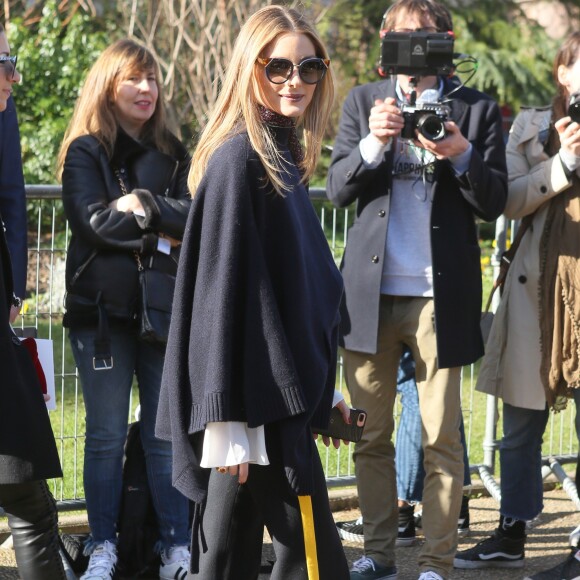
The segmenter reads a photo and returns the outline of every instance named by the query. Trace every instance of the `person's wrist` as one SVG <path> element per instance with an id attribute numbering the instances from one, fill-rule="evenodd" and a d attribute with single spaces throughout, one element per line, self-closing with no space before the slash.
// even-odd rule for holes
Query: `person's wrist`
<path id="1" fill-rule="evenodd" d="M 388 145 L 392 140 L 392 136 L 391 138 L 390 136 L 381 138 L 377 136 L 373 133 L 370 133 L 370 137 L 379 145 L 383 147 Z"/>
<path id="2" fill-rule="evenodd" d="M 22 307 L 22 299 L 13 293 L 11 304 L 15 307 L 19 309 Z"/>
<path id="3" fill-rule="evenodd" d="M 571 152 L 562 148 L 560 148 L 559 154 L 560 160 L 565 171 L 569 175 L 573 172 L 580 167 L 580 157 L 576 156 Z"/>

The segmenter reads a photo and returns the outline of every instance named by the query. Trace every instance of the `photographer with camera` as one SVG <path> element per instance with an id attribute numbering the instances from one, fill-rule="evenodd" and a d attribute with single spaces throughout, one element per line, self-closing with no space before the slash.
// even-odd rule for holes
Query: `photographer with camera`
<path id="1" fill-rule="evenodd" d="M 505 213 L 510 219 L 522 219 L 520 226 L 524 232 L 507 275 L 500 304 L 495 315 L 478 379 L 477 389 L 503 399 L 503 437 L 500 445 L 501 497 L 499 522 L 494 534 L 470 549 L 458 553 L 454 562 L 455 567 L 467 569 L 495 567 L 515 568 L 524 566 L 526 521 L 534 519 L 543 509 L 542 440 L 550 409 L 561 410 L 570 396 L 580 405 L 580 296 L 575 295 L 580 285 L 580 116 L 578 101 L 580 86 L 580 30 L 567 35 L 556 56 L 553 67 L 556 94 L 550 107 L 523 109 L 514 121 L 507 144 L 508 196 Z M 580 564 L 574 550 L 570 562 L 553 570 L 531 577 L 535 580 L 550 578 L 569 580 L 580 576 Z M 577 417 L 576 430 L 580 431 L 580 422 Z"/>
<path id="2" fill-rule="evenodd" d="M 422 525 L 426 540 L 419 557 L 420 580 L 441 580 L 449 575 L 457 545 L 457 524 L 462 499 L 463 463 L 459 430 L 461 367 L 478 359 L 484 353 L 480 325 L 482 286 L 476 219 L 493 220 L 502 213 L 508 191 L 500 107 L 486 95 L 460 85 L 459 80 L 448 76 L 453 72 L 452 18 L 447 9 L 436 0 L 399 0 L 386 12 L 382 29 L 382 69 L 394 76 L 352 89 L 345 103 L 328 176 L 327 195 L 337 207 L 357 203 L 355 224 L 350 229 L 342 266 L 345 290 L 341 314 L 341 341 L 346 379 L 353 405 L 368 410 L 366 429 L 354 452 L 359 500 L 364 523 L 365 555 L 352 566 L 351 580 L 396 579 L 395 546 L 398 530 L 397 497 L 392 435 L 397 369 L 403 346 L 409 346 L 416 364 L 425 472 Z M 444 135 L 426 135 L 415 127 L 410 139 L 401 138 L 407 118 L 415 122 L 422 104 L 432 104 L 428 114 L 443 116 Z M 396 54 L 394 65 L 386 57 Z M 389 50 L 392 39 L 397 50 Z"/>

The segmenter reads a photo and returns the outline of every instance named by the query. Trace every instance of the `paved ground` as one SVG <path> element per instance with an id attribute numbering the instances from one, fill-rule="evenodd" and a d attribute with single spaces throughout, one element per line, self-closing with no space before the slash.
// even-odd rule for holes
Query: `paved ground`
<path id="1" fill-rule="evenodd" d="M 465 571 L 455 570 L 450 577 L 454 580 L 521 580 L 561 561 L 568 554 L 567 547 L 568 535 L 580 522 L 580 518 L 572 503 L 561 489 L 545 493 L 545 509 L 539 520 L 529 533 L 526 556 L 526 566 L 521 570 L 499 570 Z M 486 537 L 495 528 L 498 516 L 496 501 L 488 497 L 472 499 L 470 503 L 471 535 L 461 541 L 460 548 L 470 547 L 473 543 Z M 420 539 L 414 547 L 397 549 L 397 563 L 399 570 L 399 580 L 416 580 L 418 576 L 417 557 L 422 543 Z M 0 549 L 0 580 L 8 579 L 15 580 L 19 578 L 16 568 L 12 550 Z M 349 562 L 356 560 L 362 555 L 362 546 L 345 542 L 344 546 Z M 358 518 L 358 509 L 335 512 L 336 521 Z M 272 558 L 271 545 L 267 540 L 264 545 L 264 559 Z M 269 575 L 262 575 L 261 580 L 267 580 Z"/>
<path id="2" fill-rule="evenodd" d="M 545 508 L 539 520 L 530 531 L 526 548 L 526 558 L 525 567 L 520 570 L 507 570 L 493 569 L 474 571 L 454 570 L 451 575 L 451 580 L 520 580 L 559 563 L 568 555 L 568 535 L 580 522 L 580 517 L 573 504 L 562 490 L 547 492 L 545 496 Z M 470 500 L 471 531 L 469 536 L 460 541 L 460 549 L 465 549 L 488 536 L 497 525 L 498 515 L 498 505 L 491 497 Z M 406 548 L 397 548 L 398 580 L 417 580 L 419 573 L 417 558 L 422 544 L 419 540 L 415 546 Z M 356 544 L 344 543 L 349 563 L 362 556 L 362 548 Z M 340 512 L 335 514 L 337 520 L 351 519 L 350 514 Z M 356 515 L 357 511 L 351 512 Z"/>

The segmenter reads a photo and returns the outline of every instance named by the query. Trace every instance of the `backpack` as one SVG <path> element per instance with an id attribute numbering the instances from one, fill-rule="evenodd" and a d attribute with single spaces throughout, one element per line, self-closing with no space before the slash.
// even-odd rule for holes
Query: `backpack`
<path id="1" fill-rule="evenodd" d="M 158 577 L 160 562 L 160 556 L 155 551 L 155 546 L 160 537 L 159 528 L 153 505 L 147 477 L 145 458 L 140 436 L 140 423 L 137 421 L 129 426 L 125 449 L 125 457 L 123 469 L 123 484 L 120 514 L 117 526 L 118 530 L 118 539 L 117 550 L 118 556 L 117 571 L 118 577 L 138 577 L 144 575 Z"/>

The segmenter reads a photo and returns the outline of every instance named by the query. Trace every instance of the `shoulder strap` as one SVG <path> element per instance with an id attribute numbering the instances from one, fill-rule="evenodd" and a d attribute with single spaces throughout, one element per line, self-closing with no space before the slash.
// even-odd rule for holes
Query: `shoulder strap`
<path id="1" fill-rule="evenodd" d="M 517 250 L 524 235 L 531 223 L 536 212 L 523 217 L 514 239 L 509 249 L 505 251 L 502 255 L 499 268 L 499 274 L 495 280 L 484 311 L 486 313 L 489 311 L 494 294 L 497 288 L 502 289 L 510 266 L 515 256 Z"/>

